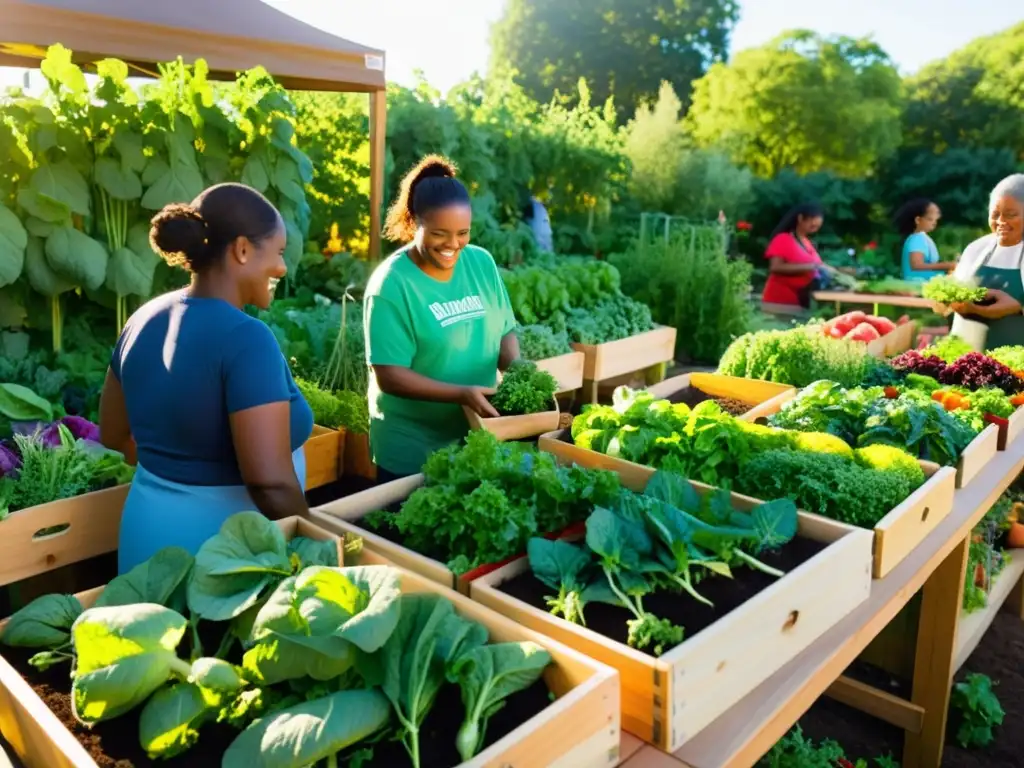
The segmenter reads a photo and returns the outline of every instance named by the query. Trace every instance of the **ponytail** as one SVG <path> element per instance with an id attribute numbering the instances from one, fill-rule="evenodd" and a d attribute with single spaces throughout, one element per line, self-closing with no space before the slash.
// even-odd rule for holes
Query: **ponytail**
<path id="1" fill-rule="evenodd" d="M 389 208 L 385 223 L 384 234 L 389 241 L 406 243 L 413 240 L 417 227 L 417 219 L 430 211 L 454 205 L 470 205 L 469 192 L 456 177 L 456 166 L 449 160 L 439 155 L 427 155 L 402 178 L 398 196 Z"/>

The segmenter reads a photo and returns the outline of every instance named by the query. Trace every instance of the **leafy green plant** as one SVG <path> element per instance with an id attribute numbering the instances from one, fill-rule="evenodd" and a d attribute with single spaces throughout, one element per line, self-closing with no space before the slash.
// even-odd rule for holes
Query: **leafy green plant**
<path id="1" fill-rule="evenodd" d="M 549 373 L 538 369 L 534 362 L 519 359 L 509 365 L 494 395 L 489 400 L 501 416 L 523 415 L 553 410 L 553 398 L 558 386 L 557 380 Z"/>
<path id="2" fill-rule="evenodd" d="M 922 286 L 921 293 L 924 298 L 937 303 L 948 305 L 959 303 L 972 303 L 982 301 L 987 296 L 987 289 L 946 275 L 937 275 L 929 280 Z"/>
<path id="3" fill-rule="evenodd" d="M 952 691 L 950 705 L 959 712 L 960 720 L 956 735 L 957 742 L 964 748 L 974 748 L 985 747 L 995 739 L 993 729 L 1002 724 L 1005 713 L 993 689 L 993 682 L 987 675 L 972 673 L 966 676 L 964 680 L 955 684 Z"/>
<path id="4" fill-rule="evenodd" d="M 517 332 L 521 354 L 525 360 L 536 361 L 557 357 L 572 352 L 566 330 L 557 333 L 547 326 L 539 324 L 518 327 Z"/>

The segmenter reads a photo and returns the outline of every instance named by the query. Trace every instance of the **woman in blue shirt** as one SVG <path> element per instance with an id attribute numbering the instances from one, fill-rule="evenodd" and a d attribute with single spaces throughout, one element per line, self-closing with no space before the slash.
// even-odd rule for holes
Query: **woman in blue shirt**
<path id="1" fill-rule="evenodd" d="M 119 573 L 125 572 L 166 546 L 177 545 L 193 553 L 235 512 L 256 509 L 273 519 L 309 513 L 303 491 L 305 470 L 302 446 L 312 432 L 313 414 L 297 389 L 280 348 L 268 326 L 243 312 L 245 304 L 268 308 L 276 282 L 285 275 L 286 230 L 277 209 L 258 192 L 241 184 L 222 184 L 207 189 L 190 204 L 169 204 L 151 220 L 150 244 L 171 266 L 183 266 L 193 274 L 190 286 L 152 299 L 130 317 L 114 349 L 101 397 L 100 428 L 103 445 L 137 458 L 137 469 L 122 515 L 119 539 Z"/>
<path id="2" fill-rule="evenodd" d="M 894 219 L 900 233 L 905 238 L 902 249 L 902 275 L 904 280 L 923 282 L 936 275 L 951 272 L 956 266 L 956 262 L 941 262 L 937 248 L 929 233 L 935 229 L 941 216 L 941 212 L 937 204 L 926 198 L 918 198 L 910 201 L 900 208 Z"/>

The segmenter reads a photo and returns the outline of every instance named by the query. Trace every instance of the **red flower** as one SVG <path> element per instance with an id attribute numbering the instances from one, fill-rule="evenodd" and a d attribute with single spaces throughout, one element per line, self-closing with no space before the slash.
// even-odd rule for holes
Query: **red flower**
<path id="1" fill-rule="evenodd" d="M 877 244 L 875 241 L 871 241 L 864 246 L 865 250 L 872 251 L 877 249 Z"/>
<path id="2" fill-rule="evenodd" d="M 736 228 L 741 231 L 748 231 L 752 230 L 752 223 L 745 221 L 738 221 L 736 224 Z"/>

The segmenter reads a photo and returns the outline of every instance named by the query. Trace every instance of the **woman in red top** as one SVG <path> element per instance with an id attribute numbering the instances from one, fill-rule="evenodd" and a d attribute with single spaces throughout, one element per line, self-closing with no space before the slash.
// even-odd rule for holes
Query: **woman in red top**
<path id="1" fill-rule="evenodd" d="M 810 295 L 819 271 L 831 271 L 830 267 L 824 264 L 809 238 L 821 228 L 823 221 L 823 209 L 817 204 L 806 203 L 795 206 L 783 217 L 774 231 L 766 252 L 770 271 L 761 302 L 768 304 L 798 305 L 806 308 L 810 306 Z"/>

